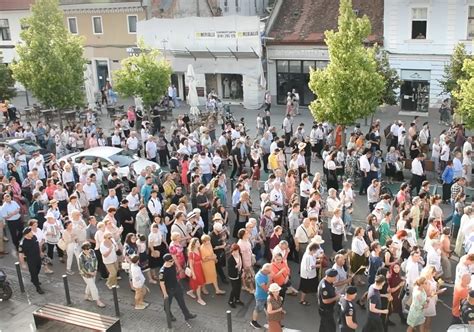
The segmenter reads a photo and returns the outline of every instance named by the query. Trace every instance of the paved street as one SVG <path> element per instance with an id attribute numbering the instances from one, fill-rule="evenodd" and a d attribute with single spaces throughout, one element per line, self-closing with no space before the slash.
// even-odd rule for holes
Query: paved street
<path id="1" fill-rule="evenodd" d="M 46 303 L 66 303 L 61 276 L 65 271 L 65 267 L 56 260 L 53 267 L 55 274 L 48 276 L 41 274 L 41 280 L 46 294 L 42 296 L 37 294 L 29 281 L 28 274 L 24 271 L 24 277 L 27 290 L 25 294 L 20 293 L 14 267 L 15 258 L 9 256 L 0 260 L 0 264 L 6 271 L 14 287 L 14 298 L 6 303 L 0 303 L 0 330 L 29 331 L 33 321 L 31 312 L 39 306 Z M 161 295 L 158 285 L 149 285 L 151 291 L 146 300 L 152 304 L 146 310 L 140 311 L 133 310 L 133 294 L 128 287 L 125 274 L 122 275 L 119 292 L 122 327 L 124 331 L 166 331 L 166 324 Z M 191 322 L 191 328 L 185 324 L 176 304 L 173 304 L 173 311 L 178 319 L 174 326 L 174 331 L 187 331 L 191 329 L 198 331 L 226 331 L 226 310 L 230 309 L 227 304 L 227 296 L 217 297 L 208 295 L 203 297 L 208 306 L 201 306 L 187 297 L 186 300 L 192 312 L 198 313 L 198 317 Z M 284 323 L 287 328 L 303 331 L 317 331 L 319 323 L 315 296 L 309 297 L 312 306 L 307 307 L 299 305 L 298 298 L 290 296 L 285 304 L 288 313 Z M 106 309 L 99 309 L 83 299 L 84 283 L 77 274 L 68 277 L 74 307 L 114 316 L 112 293 L 105 286 L 104 281 L 97 282 L 101 296 L 107 305 Z M 242 299 L 246 305 L 232 311 L 233 331 L 248 331 L 253 330 L 248 323 L 254 303 L 253 297 L 243 291 Z M 438 313 L 433 322 L 433 331 L 446 331 L 451 320 L 450 307 L 452 288 L 441 297 L 437 307 Z M 245 110 L 239 106 L 233 106 L 232 110 L 236 119 L 244 117 L 252 136 L 255 132 L 255 122 L 257 111 Z M 374 118 L 382 119 L 382 128 L 398 117 L 409 122 L 413 117 L 398 115 L 398 111 L 390 108 L 377 113 Z M 367 213 L 366 197 L 357 197 L 354 214 L 355 226 L 363 224 Z M 283 119 L 284 107 L 273 107 L 272 112 L 272 124 L 279 129 Z M 304 122 L 308 133 L 313 120 L 306 108 L 301 116 L 295 118 L 295 123 Z M 400 324 L 398 317 L 391 318 L 398 326 L 390 327 L 389 331 L 405 331 L 405 327 Z M 294 284 L 297 288 L 299 282 L 298 271 L 295 264 L 291 263 Z M 323 246 L 328 254 L 332 251 L 328 232 L 324 232 L 326 242 Z M 441 130 L 436 121 L 431 119 L 432 135 L 438 135 Z M 358 322 L 365 323 L 365 312 L 358 308 Z M 322 171 L 321 161 L 312 164 L 312 172 Z M 17 106 L 23 106 L 19 96 L 14 102 Z M 435 110 L 430 119 L 438 118 Z M 176 111 L 180 113 L 186 112 L 186 107 Z M 362 127 L 365 132 L 364 120 L 360 120 Z M 225 285 L 224 288 L 228 293 L 231 289 Z M 351 238 L 344 246 L 350 246 Z M 257 191 L 252 196 L 257 200 Z M 262 315 L 260 322 L 265 322 Z M 77 270 L 74 262 L 73 269 Z M 101 121 L 105 125 L 108 121 Z M 359 293 L 363 293 L 362 287 Z M 165 121 L 166 126 L 170 123 Z"/>

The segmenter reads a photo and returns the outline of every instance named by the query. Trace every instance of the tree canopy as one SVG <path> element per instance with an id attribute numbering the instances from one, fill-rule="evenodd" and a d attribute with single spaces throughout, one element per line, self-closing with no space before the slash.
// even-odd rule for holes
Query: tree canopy
<path id="1" fill-rule="evenodd" d="M 379 105 L 384 88 L 384 79 L 377 69 L 377 63 L 375 59 L 375 52 L 373 48 L 367 48 L 363 45 L 371 31 L 371 24 L 367 17 L 358 18 L 352 8 L 352 0 L 341 0 L 339 12 L 338 31 L 325 31 L 325 40 L 328 47 L 330 61 L 326 69 L 311 69 L 309 87 L 316 94 L 316 99 L 311 103 L 310 108 L 314 117 L 319 121 L 328 121 L 334 124 L 348 125 L 353 123 L 358 119 L 365 117 L 373 113 Z"/>
<path id="2" fill-rule="evenodd" d="M 84 92 L 83 88 L 84 72 L 86 61 L 83 56 L 82 38 L 70 34 L 65 26 L 63 13 L 58 6 L 58 0 L 37 0 L 31 9 L 32 15 L 22 20 L 22 25 L 26 27 L 20 34 L 22 41 L 16 47 L 18 55 L 18 61 L 11 64 L 14 78 L 23 84 L 44 106 L 53 108 L 62 109 L 84 104 Z"/>
<path id="3" fill-rule="evenodd" d="M 472 57 L 467 53 L 464 43 L 458 43 L 455 48 L 451 56 L 449 64 L 445 65 L 443 78 L 439 82 L 443 90 L 443 93 L 451 95 L 453 99 L 453 106 L 456 107 L 457 101 L 455 96 L 455 92 L 459 91 L 459 81 L 467 78 L 467 74 L 463 71 L 463 67 L 465 60 Z"/>
<path id="4" fill-rule="evenodd" d="M 462 75 L 464 78 L 458 80 L 457 83 L 459 88 L 452 93 L 456 99 L 458 103 L 457 107 L 455 111 L 461 118 L 466 127 L 471 129 L 474 128 L 474 59 L 465 59 L 462 69 Z"/>
<path id="5" fill-rule="evenodd" d="M 161 99 L 170 83 L 170 78 L 172 70 L 170 64 L 164 59 L 159 59 L 160 52 L 156 49 L 148 48 L 141 40 L 138 44 L 141 52 L 137 55 L 133 55 L 121 61 L 121 68 L 114 72 L 114 76 L 115 88 L 120 95 L 126 97 L 139 97 L 142 99 L 144 106 L 149 108 Z"/>
<path id="6" fill-rule="evenodd" d="M 13 80 L 11 69 L 7 66 L 3 64 L 3 59 L 1 51 L 0 54 L 0 100 L 9 99 L 10 99 L 16 96 L 16 89 L 14 88 L 15 82 L 14 78 Z"/>
<path id="7" fill-rule="evenodd" d="M 380 100 L 380 104 L 393 105 L 397 104 L 398 98 L 397 90 L 401 87 L 401 81 L 396 70 L 390 67 L 388 52 L 378 45 L 374 45 L 375 53 L 375 57 L 377 64 L 377 70 L 380 75 L 384 78 L 384 87 L 382 95 Z"/>

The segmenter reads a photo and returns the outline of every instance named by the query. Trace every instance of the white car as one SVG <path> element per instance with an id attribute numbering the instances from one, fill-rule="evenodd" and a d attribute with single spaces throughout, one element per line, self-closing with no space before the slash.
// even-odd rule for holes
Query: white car
<path id="1" fill-rule="evenodd" d="M 108 169 L 117 163 L 119 167 L 118 171 L 119 178 L 127 178 L 129 173 L 129 166 L 131 165 L 137 174 L 147 167 L 155 167 L 160 173 L 161 171 L 159 164 L 137 156 L 135 155 L 130 155 L 125 149 L 107 146 L 105 147 L 95 147 L 79 152 L 69 154 L 59 159 L 59 161 L 67 161 L 67 159 L 71 158 L 75 166 L 79 165 L 82 158 L 85 158 L 86 164 L 90 166 L 97 160 L 101 162 L 103 169 Z"/>

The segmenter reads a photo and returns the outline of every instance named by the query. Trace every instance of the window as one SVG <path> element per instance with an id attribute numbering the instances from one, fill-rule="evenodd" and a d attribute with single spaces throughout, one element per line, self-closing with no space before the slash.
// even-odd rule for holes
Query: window
<path id="1" fill-rule="evenodd" d="M 277 72 L 288 72 L 288 61 L 279 61 L 281 60 L 277 61 Z"/>
<path id="2" fill-rule="evenodd" d="M 0 34 L 1 38 L 3 41 L 7 41 L 11 40 L 10 30 L 9 26 L 9 22 L 8 19 L 0 19 Z"/>
<path id="3" fill-rule="evenodd" d="M 301 61 L 290 61 L 289 64 L 289 72 L 292 73 L 301 73 Z"/>
<path id="4" fill-rule="evenodd" d="M 92 16 L 93 29 L 93 33 L 96 34 L 103 34 L 102 17 L 100 16 L 94 16 L 93 18 Z"/>
<path id="5" fill-rule="evenodd" d="M 240 0 L 235 0 L 235 2 L 236 12 L 240 12 L 239 1 Z"/>
<path id="6" fill-rule="evenodd" d="M 473 39 L 474 37 L 474 6 L 469 6 L 468 19 L 468 39 Z"/>
<path id="7" fill-rule="evenodd" d="M 128 32 L 130 34 L 135 34 L 137 31 L 137 16 L 135 15 L 129 15 L 127 16 Z"/>
<path id="8" fill-rule="evenodd" d="M 414 39 L 426 39 L 427 33 L 427 8 L 412 8 L 412 33 L 411 38 Z"/>
<path id="9" fill-rule="evenodd" d="M 78 34 L 77 21 L 78 20 L 74 17 L 68 17 L 68 24 L 69 32 L 72 34 Z"/>

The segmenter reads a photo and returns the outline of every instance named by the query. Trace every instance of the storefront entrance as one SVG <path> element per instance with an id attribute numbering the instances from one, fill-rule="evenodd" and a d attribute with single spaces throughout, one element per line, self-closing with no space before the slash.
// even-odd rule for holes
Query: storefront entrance
<path id="1" fill-rule="evenodd" d="M 237 74 L 221 74 L 221 78 L 222 98 L 225 100 L 243 100 L 242 76 Z"/>
<path id="2" fill-rule="evenodd" d="M 317 61 L 277 60 L 277 104 L 286 104 L 287 96 L 288 93 L 295 89 L 300 98 L 299 105 L 309 105 L 310 102 L 315 99 L 315 95 L 311 91 L 308 86 L 309 80 L 310 67 L 315 68 L 323 68 L 327 66 L 328 61 Z"/>
<path id="3" fill-rule="evenodd" d="M 402 70 L 401 74 L 402 82 L 400 89 L 401 105 L 401 110 L 421 112 L 428 112 L 430 89 L 430 71 L 422 70 L 418 71 L 412 70 Z"/>

